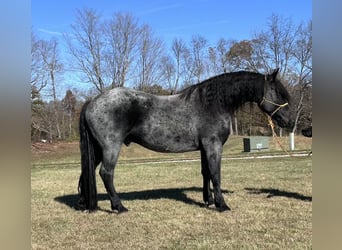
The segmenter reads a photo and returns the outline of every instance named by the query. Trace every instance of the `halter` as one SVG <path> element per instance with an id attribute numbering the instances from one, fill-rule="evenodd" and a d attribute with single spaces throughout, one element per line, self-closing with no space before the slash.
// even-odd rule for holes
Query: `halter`
<path id="1" fill-rule="evenodd" d="M 263 100 L 261 101 L 259 105 L 261 106 L 263 102 L 267 102 L 273 105 L 277 106 L 277 107 L 272 113 L 270 116 L 271 117 L 277 112 L 281 109 L 287 106 L 288 104 L 288 102 L 287 102 L 283 104 L 278 104 L 273 102 L 269 100 L 264 97 L 263 96 Z"/>

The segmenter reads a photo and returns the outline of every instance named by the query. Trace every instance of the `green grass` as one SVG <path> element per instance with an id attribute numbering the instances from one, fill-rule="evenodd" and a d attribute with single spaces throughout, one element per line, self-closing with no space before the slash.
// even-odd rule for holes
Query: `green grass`
<path id="1" fill-rule="evenodd" d="M 116 169 L 115 184 L 124 205 L 129 209 L 128 213 L 118 215 L 110 212 L 110 203 L 106 195 L 101 179 L 97 174 L 98 197 L 100 210 L 90 214 L 75 210 L 73 207 L 77 201 L 77 184 L 80 171 L 77 144 L 71 146 L 74 150 L 67 149 L 67 159 L 62 158 L 62 150 L 39 155 L 33 154 L 33 166 L 31 170 L 31 214 L 32 228 L 31 233 L 32 249 L 308 249 L 312 248 L 312 157 L 239 160 L 222 160 L 222 187 L 224 196 L 232 211 L 220 213 L 213 208 L 202 207 L 202 178 L 200 172 L 200 162 L 188 162 L 153 164 L 138 164 L 137 159 L 144 155 L 152 160 L 178 159 L 193 157 L 198 157 L 198 153 L 184 154 L 158 154 L 133 147 L 135 157 L 129 156 L 129 148 L 124 149 L 122 157 Z M 225 154 L 242 154 L 234 140 L 229 149 L 225 149 Z"/>

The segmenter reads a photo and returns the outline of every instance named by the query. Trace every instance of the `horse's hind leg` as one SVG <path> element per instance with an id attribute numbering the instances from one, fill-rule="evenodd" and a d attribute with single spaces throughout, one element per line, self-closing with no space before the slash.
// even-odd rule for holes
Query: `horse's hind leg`
<path id="1" fill-rule="evenodd" d="M 114 169 L 119 155 L 121 144 L 114 144 L 116 145 L 111 145 L 111 147 L 103 150 L 103 159 L 102 164 L 100 170 L 100 175 L 103 181 L 105 187 L 109 196 L 111 203 L 111 209 L 120 213 L 128 211 L 122 204 L 120 199 L 115 189 L 114 184 Z"/>

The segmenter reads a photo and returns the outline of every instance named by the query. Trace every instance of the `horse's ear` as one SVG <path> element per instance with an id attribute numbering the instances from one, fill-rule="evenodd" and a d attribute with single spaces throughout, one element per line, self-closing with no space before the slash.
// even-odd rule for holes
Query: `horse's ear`
<path id="1" fill-rule="evenodd" d="M 277 69 L 274 69 L 272 73 L 270 74 L 265 75 L 265 80 L 267 81 L 274 82 L 276 80 L 279 70 L 279 68 L 275 68 Z"/>
<path id="2" fill-rule="evenodd" d="M 275 81 L 279 71 L 279 68 L 277 68 L 273 71 L 272 76 L 272 80 Z"/>

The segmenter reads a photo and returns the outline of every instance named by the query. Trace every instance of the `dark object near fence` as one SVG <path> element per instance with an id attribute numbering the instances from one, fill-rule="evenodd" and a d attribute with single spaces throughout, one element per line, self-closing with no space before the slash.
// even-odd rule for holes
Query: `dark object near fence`
<path id="1" fill-rule="evenodd" d="M 243 137 L 244 152 L 254 152 L 258 151 L 267 150 L 269 149 L 269 142 L 268 137 L 264 136 L 250 136 L 252 137 L 244 138 Z"/>
<path id="2" fill-rule="evenodd" d="M 302 130 L 302 134 L 306 137 L 312 137 L 312 126 L 311 126 L 307 128 Z M 312 155 L 312 151 L 311 152 L 310 150 L 309 155 Z"/>
<path id="3" fill-rule="evenodd" d="M 256 102 L 263 111 L 270 115 L 282 127 L 289 127 L 293 125 L 288 105 L 290 97 L 287 91 L 277 77 L 278 69 L 271 74 L 265 75 L 245 71 L 219 75 L 185 89 L 177 95 L 167 96 L 157 96 L 126 88 L 115 88 L 94 98 L 83 106 L 80 118 L 80 131 L 81 173 L 79 180 L 79 202 L 80 208 L 92 211 L 97 209 L 97 197 L 95 171 L 96 166 L 101 162 L 100 174 L 111 202 L 111 209 L 119 213 L 128 211 L 122 204 L 113 184 L 114 170 L 122 143 L 129 145 L 132 141 L 154 151 L 163 152 L 183 152 L 200 150 L 201 156 L 201 171 L 203 178 L 203 199 L 206 205 L 215 204 L 218 211 L 230 210 L 224 200 L 221 190 L 221 157 L 223 144 L 227 141 L 230 134 L 230 124 L 233 112 L 243 104 L 247 102 Z M 213 184 L 214 198 L 210 188 L 210 180 Z"/>
<path id="4" fill-rule="evenodd" d="M 312 126 L 311 126 L 307 128 L 302 130 L 302 134 L 306 137 L 312 137 Z"/>

